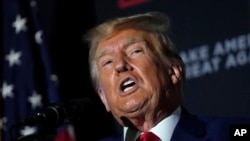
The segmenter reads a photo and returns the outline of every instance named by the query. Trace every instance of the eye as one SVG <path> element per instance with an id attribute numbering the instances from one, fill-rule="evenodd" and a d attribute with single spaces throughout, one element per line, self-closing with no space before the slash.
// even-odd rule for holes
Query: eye
<path id="1" fill-rule="evenodd" d="M 142 52 L 142 50 L 141 49 L 137 49 L 133 51 L 132 54 L 137 54 Z"/>
<path id="2" fill-rule="evenodd" d="M 110 60 L 105 60 L 102 64 L 102 66 L 105 66 L 110 64 L 114 61 Z"/>
<path id="3" fill-rule="evenodd" d="M 127 49 L 127 55 L 129 56 L 133 56 L 134 57 L 140 55 L 144 53 L 146 46 L 147 48 L 147 43 L 146 45 L 145 41 L 138 41 L 134 42 L 131 44 L 130 45 Z"/>
<path id="4" fill-rule="evenodd" d="M 140 48 L 136 48 L 136 49 L 131 50 L 131 52 L 129 52 L 130 57 L 131 56 L 135 56 L 136 54 L 136 56 L 142 54 L 143 52 L 144 51 Z"/>

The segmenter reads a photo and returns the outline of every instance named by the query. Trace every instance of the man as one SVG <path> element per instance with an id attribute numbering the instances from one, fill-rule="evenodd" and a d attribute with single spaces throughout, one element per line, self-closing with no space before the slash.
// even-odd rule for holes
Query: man
<path id="1" fill-rule="evenodd" d="M 184 64 L 169 36 L 169 21 L 166 15 L 158 12 L 150 12 L 143 14 L 139 14 L 126 17 L 116 18 L 103 23 L 89 31 L 86 37 L 90 47 L 89 56 L 89 60 L 92 83 L 105 107 L 107 111 L 112 113 L 117 122 L 124 127 L 123 135 L 119 135 L 106 140 L 114 140 L 135 141 L 143 135 L 150 133 L 156 135 L 157 140 L 164 141 L 201 141 L 205 140 L 216 141 L 223 141 L 229 140 L 229 125 L 232 121 L 228 119 L 216 118 L 200 118 L 189 113 L 182 105 L 183 100 L 182 91 L 182 87 L 185 76 L 185 71 Z"/>

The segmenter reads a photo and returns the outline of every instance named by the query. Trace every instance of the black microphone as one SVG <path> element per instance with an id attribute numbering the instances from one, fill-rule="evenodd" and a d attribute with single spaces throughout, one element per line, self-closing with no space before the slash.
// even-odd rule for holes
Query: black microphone
<path id="1" fill-rule="evenodd" d="M 72 100 L 68 103 L 63 105 L 64 104 L 52 103 L 48 105 L 42 112 L 37 113 L 37 115 L 30 117 L 20 122 L 18 125 L 38 125 L 38 124 L 50 126 L 59 126 L 59 125 L 64 123 L 65 122 L 69 122 L 82 116 L 85 114 L 90 114 L 91 111 L 95 105 L 94 105 L 92 100 L 89 98 L 85 98 L 81 99 Z"/>

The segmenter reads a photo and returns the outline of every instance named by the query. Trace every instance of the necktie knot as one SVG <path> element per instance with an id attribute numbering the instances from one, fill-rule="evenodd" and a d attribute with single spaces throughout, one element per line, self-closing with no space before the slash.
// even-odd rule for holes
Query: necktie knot
<path id="1" fill-rule="evenodd" d="M 138 141 L 160 141 L 160 138 L 153 133 L 151 132 L 145 132 L 141 134 L 137 140 Z"/>

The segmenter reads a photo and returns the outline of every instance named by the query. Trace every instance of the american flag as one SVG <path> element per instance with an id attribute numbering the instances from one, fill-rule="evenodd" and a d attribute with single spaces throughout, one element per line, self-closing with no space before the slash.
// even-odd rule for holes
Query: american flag
<path id="1" fill-rule="evenodd" d="M 3 43 L 1 46 L 1 60 L 2 78 L 0 86 L 1 90 L 0 105 L 0 131 L 1 141 L 13 141 L 20 137 L 23 137 L 37 133 L 41 130 L 38 126 L 27 126 L 15 127 L 16 123 L 41 111 L 48 103 L 59 102 L 60 98 L 57 87 L 57 77 L 53 72 L 48 47 L 42 27 L 40 24 L 37 4 L 35 0 L 3 0 L 3 29 L 2 27 Z"/>

